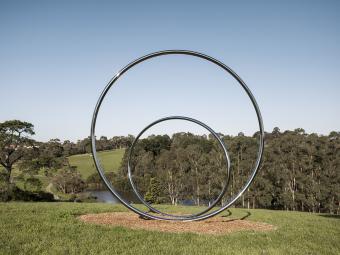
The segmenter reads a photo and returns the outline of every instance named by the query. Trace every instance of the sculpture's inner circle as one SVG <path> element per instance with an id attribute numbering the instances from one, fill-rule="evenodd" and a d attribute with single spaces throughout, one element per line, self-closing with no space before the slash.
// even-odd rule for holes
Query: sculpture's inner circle
<path id="1" fill-rule="evenodd" d="M 129 152 L 128 163 L 128 176 L 129 180 L 134 192 L 140 201 L 151 211 L 168 217 L 189 219 L 203 214 L 211 210 L 220 201 L 227 190 L 230 177 L 230 159 L 228 154 L 227 149 L 224 143 L 219 136 L 214 130 L 207 125 L 195 119 L 187 117 L 181 116 L 173 116 L 169 117 L 162 118 L 153 122 L 144 128 L 136 137 L 133 142 Z M 215 200 L 204 210 L 199 213 L 190 215 L 180 216 L 164 213 L 158 210 L 149 204 L 139 192 L 134 181 L 132 177 L 132 173 L 133 171 L 131 161 L 133 153 L 134 155 L 134 150 L 137 143 L 140 138 L 148 129 L 157 124 L 166 121 L 170 120 L 182 120 L 194 123 L 202 127 L 208 131 L 218 142 L 223 151 L 226 169 L 226 178 L 223 182 L 224 184 L 221 192 Z"/>

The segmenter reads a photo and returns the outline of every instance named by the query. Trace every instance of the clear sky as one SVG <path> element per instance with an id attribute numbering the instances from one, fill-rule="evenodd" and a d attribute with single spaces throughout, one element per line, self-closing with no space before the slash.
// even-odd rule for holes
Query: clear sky
<path id="1" fill-rule="evenodd" d="M 332 130 L 340 131 L 340 1 L 334 1 L 20 1 L 0 1 L 0 122 L 11 119 L 27 120 L 35 125 L 36 134 L 35 139 L 44 141 L 54 138 L 76 140 L 88 136 L 93 109 L 102 90 L 117 71 L 134 59 L 151 52 L 166 49 L 189 49 L 210 55 L 222 61 L 238 73 L 252 90 L 261 109 L 266 130 L 270 131 L 276 126 L 283 130 L 301 127 L 308 132 L 327 134 Z M 250 134 L 258 129 L 249 101 L 237 84 L 219 69 L 198 59 L 171 56 L 156 59 L 137 67 L 120 79 L 108 96 L 99 115 L 97 132 L 108 136 L 137 134 L 144 126 L 158 118 L 170 115 L 185 115 L 199 119 L 212 127 L 218 132 L 234 134 L 240 131 Z M 175 121 L 167 129 L 186 131 L 187 126 Z M 154 132 L 162 132 L 163 122 Z"/>

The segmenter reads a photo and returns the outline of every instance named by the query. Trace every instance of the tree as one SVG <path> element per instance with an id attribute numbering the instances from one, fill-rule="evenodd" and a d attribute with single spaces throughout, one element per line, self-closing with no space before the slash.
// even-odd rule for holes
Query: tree
<path id="1" fill-rule="evenodd" d="M 11 120 L 0 123 L 0 163 L 5 169 L 5 176 L 4 181 L 9 184 L 11 181 L 11 176 L 13 165 L 23 158 L 29 149 L 32 148 L 33 140 L 29 137 L 35 134 L 33 129 L 34 127 L 31 123 L 25 122 L 18 120 Z"/>
<path id="2" fill-rule="evenodd" d="M 38 174 L 42 169 L 46 176 L 50 176 L 54 174 L 56 170 L 60 169 L 65 166 L 69 165 L 67 158 L 64 155 L 64 150 L 62 145 L 59 139 L 52 139 L 45 143 L 37 143 L 36 148 L 25 153 L 25 157 L 23 157 L 18 164 L 18 167 L 21 173 L 17 178 L 19 178 L 23 181 L 25 181 L 29 178 L 34 177 L 34 175 Z"/>
<path id="3" fill-rule="evenodd" d="M 32 192 L 36 192 L 41 190 L 42 186 L 42 182 L 38 178 L 32 177 L 30 177 L 25 180 L 24 185 L 25 190 L 31 191 Z"/>
<path id="4" fill-rule="evenodd" d="M 263 160 L 255 180 L 234 205 L 246 208 L 260 208 L 292 210 L 340 214 L 340 132 L 334 131 L 327 136 L 315 134 L 307 134 L 303 128 L 282 131 L 276 126 L 271 133 L 266 133 L 265 149 Z M 207 137 L 182 132 L 174 134 L 170 139 L 166 136 L 152 135 L 145 139 L 141 139 L 136 146 L 131 161 L 133 168 L 133 178 L 140 192 L 145 195 L 145 199 L 150 202 L 155 202 L 158 185 L 151 180 L 158 180 L 164 198 L 163 202 L 170 203 L 174 205 L 181 203 L 204 204 L 211 203 L 218 196 L 224 183 L 225 177 L 225 163 L 223 154 L 219 145 L 211 135 Z M 221 201 L 222 204 L 234 197 L 243 187 L 247 181 L 256 162 L 259 131 L 250 136 L 240 133 L 236 136 L 223 136 L 231 161 L 230 187 Z M 131 192 L 131 188 L 128 184 L 127 175 L 127 156 L 130 150 L 126 150 L 120 170 L 114 177 L 114 187 L 119 187 L 119 191 Z M 118 137 L 118 140 L 124 140 L 123 137 Z"/>
<path id="5" fill-rule="evenodd" d="M 65 194 L 70 194 L 68 193 L 75 194 L 81 192 L 86 188 L 86 184 L 85 183 L 82 179 L 80 174 L 79 171 L 77 171 L 76 167 L 67 166 L 63 168 L 57 171 L 57 172 L 52 178 L 52 182 L 55 187 L 60 191 Z"/>
<path id="6" fill-rule="evenodd" d="M 158 203 L 162 202 L 162 190 L 160 182 L 156 179 L 158 178 L 151 177 L 153 178 L 150 178 L 150 183 L 148 189 L 148 190 L 145 195 L 144 198 L 148 203 Z"/>

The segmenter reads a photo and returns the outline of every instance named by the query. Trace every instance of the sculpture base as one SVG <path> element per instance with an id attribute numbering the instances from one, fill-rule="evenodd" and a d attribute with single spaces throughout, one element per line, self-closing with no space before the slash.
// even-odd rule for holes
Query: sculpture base
<path id="1" fill-rule="evenodd" d="M 156 231 L 177 233 L 186 232 L 201 234 L 206 234 L 221 235 L 231 233 L 237 231 L 267 231 L 276 230 L 275 226 L 266 223 L 249 221 L 244 219 L 233 219 L 228 217 L 218 216 L 204 221 L 188 222 L 165 221 L 153 220 L 146 220 L 142 219 L 136 214 L 129 212 L 115 212 L 111 213 L 89 214 L 80 216 L 77 218 L 84 222 L 89 223 L 114 226 L 119 226 L 134 229 Z"/>

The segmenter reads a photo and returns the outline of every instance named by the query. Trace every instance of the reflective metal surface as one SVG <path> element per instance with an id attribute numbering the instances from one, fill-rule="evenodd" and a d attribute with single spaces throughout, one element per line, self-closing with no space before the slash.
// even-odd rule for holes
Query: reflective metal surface
<path id="1" fill-rule="evenodd" d="M 241 78 L 230 68 L 221 62 L 207 55 L 196 52 L 184 50 L 167 50 L 163 51 L 155 52 L 142 57 L 132 62 L 126 66 L 114 76 L 104 89 L 99 98 L 94 110 L 91 126 L 91 136 L 92 154 L 98 173 L 111 193 L 125 206 L 141 216 L 149 219 L 162 220 L 187 221 L 192 221 L 203 220 L 214 216 L 229 208 L 248 188 L 254 179 L 258 171 L 262 159 L 264 147 L 264 129 L 262 117 L 257 103 L 250 90 Z M 122 75 L 135 65 L 152 58 L 161 56 L 164 55 L 188 55 L 204 59 L 215 64 L 224 70 L 229 74 L 235 78 L 247 94 L 251 101 L 257 116 L 259 127 L 259 149 L 258 149 L 256 162 L 251 174 L 243 188 L 234 197 L 227 201 L 227 203 L 220 208 L 212 212 L 200 215 L 195 215 L 184 217 L 175 217 L 167 216 L 163 214 L 159 215 L 150 214 L 142 211 L 128 203 L 114 188 L 104 174 L 104 172 L 97 155 L 95 139 L 95 131 L 97 116 L 105 96 L 110 89 L 119 78 Z"/>
<path id="2" fill-rule="evenodd" d="M 182 219 L 193 218 L 203 214 L 209 211 L 220 201 L 227 190 L 230 178 L 230 159 L 226 147 L 224 143 L 219 136 L 215 131 L 205 124 L 195 119 L 187 117 L 181 116 L 173 116 L 169 117 L 165 117 L 153 122 L 144 128 L 137 136 L 134 140 L 132 144 L 129 152 L 128 161 L 128 176 L 132 187 L 134 192 L 142 203 L 147 207 L 153 212 L 166 216 L 176 218 L 184 218 Z M 226 163 L 226 172 L 227 176 L 223 187 L 221 192 L 217 198 L 212 202 L 210 206 L 199 213 L 190 215 L 182 216 L 175 215 L 164 213 L 156 209 L 146 202 L 143 197 L 138 191 L 132 177 L 131 164 L 131 159 L 133 152 L 138 140 L 143 134 L 147 130 L 153 126 L 157 124 L 169 120 L 183 120 L 195 123 L 208 130 L 214 137 L 222 148 Z"/>

